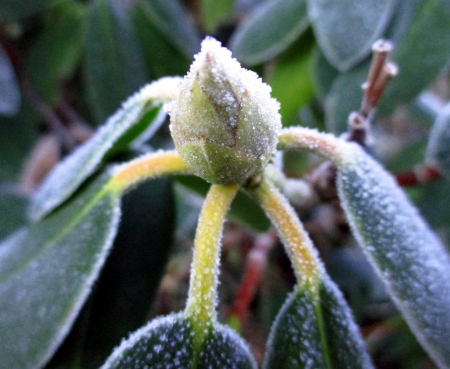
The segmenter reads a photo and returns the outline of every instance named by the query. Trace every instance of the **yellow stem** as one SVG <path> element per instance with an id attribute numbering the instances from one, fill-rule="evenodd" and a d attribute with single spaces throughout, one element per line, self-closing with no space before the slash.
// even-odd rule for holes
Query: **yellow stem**
<path id="1" fill-rule="evenodd" d="M 189 169 L 176 151 L 162 151 L 159 152 L 148 154 L 124 164 L 120 165 L 115 171 L 111 179 L 108 184 L 108 188 L 115 192 L 122 192 L 137 184 L 142 181 L 164 175 L 185 173 L 189 172 Z"/>
<path id="2" fill-rule="evenodd" d="M 238 183 L 226 186 L 212 185 L 205 200 L 200 216 L 194 243 L 194 252 L 191 270 L 189 294 L 185 313 L 194 323 L 195 330 L 200 333 L 196 338 L 201 341 L 206 329 L 212 326 L 216 319 L 216 313 L 215 308 L 216 302 L 220 257 L 220 245 L 224 219 L 229 207 L 239 188 Z"/>
<path id="3" fill-rule="evenodd" d="M 330 134 L 326 133 L 322 133 L 316 130 L 300 127 L 292 127 L 290 128 L 282 129 L 279 137 L 279 141 L 277 147 L 279 150 L 294 149 L 304 149 L 313 152 L 333 161 L 342 161 L 342 151 L 346 145 L 350 144 Z"/>
<path id="4" fill-rule="evenodd" d="M 286 199 L 272 183 L 264 178 L 257 189 L 248 190 L 259 200 L 261 205 L 272 222 L 276 226 L 278 233 L 284 244 L 287 252 L 293 265 L 299 286 L 307 289 L 313 296 L 317 296 L 319 284 L 324 270 L 323 266 L 318 258 L 316 249 L 314 248 L 310 239 L 299 220 L 295 212 Z"/>

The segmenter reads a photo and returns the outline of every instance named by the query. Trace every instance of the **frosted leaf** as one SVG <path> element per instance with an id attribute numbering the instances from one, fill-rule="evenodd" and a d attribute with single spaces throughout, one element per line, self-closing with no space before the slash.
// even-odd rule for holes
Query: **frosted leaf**
<path id="1" fill-rule="evenodd" d="M 201 346 L 196 348 L 194 342 L 195 333 L 193 323 L 181 313 L 155 319 L 147 325 L 134 333 L 117 347 L 101 369 L 123 368 L 138 369 L 145 367 L 157 369 L 209 368 L 213 369 L 232 368 L 241 369 L 257 367 L 247 347 L 239 336 L 229 328 L 221 325 L 215 325 L 206 336 L 205 340 Z"/>
<path id="2" fill-rule="evenodd" d="M 315 34 L 322 51 L 332 65 L 342 71 L 349 70 L 370 53 L 372 44 L 381 36 L 390 18 L 393 8 L 396 3 L 394 0 L 367 0 L 363 2 L 356 0 L 307 0 L 309 18 L 313 26 Z"/>
<path id="3" fill-rule="evenodd" d="M 436 363 L 442 367 L 450 367 L 450 307 L 450 258 L 443 246 L 421 217 L 391 176 L 377 163 L 357 146 L 348 144 L 343 152 L 343 161 L 338 164 L 338 188 L 343 207 L 354 233 L 363 249 L 386 284 L 393 299 L 414 333 Z"/>
<path id="4" fill-rule="evenodd" d="M 438 116 L 430 133 L 426 155 L 426 161 L 440 170 L 448 177 L 450 177 L 450 104 L 447 104 Z"/>
<path id="5" fill-rule="evenodd" d="M 195 174 L 213 183 L 220 184 L 242 182 L 263 169 L 275 151 L 282 120 L 278 112 L 279 103 L 270 96 L 271 88 L 260 80 L 255 73 L 244 69 L 231 55 L 230 51 L 222 47 L 219 42 L 211 38 L 206 38 L 202 43 L 202 51 L 197 54 L 189 72 L 182 82 L 177 99 L 172 103 L 170 112 L 171 120 L 171 132 L 177 149 L 183 159 Z"/>
<path id="6" fill-rule="evenodd" d="M 309 25 L 305 0 L 277 0 L 262 3 L 244 20 L 234 32 L 229 44 L 233 52 L 242 63 L 248 65 L 256 65 L 274 58 L 278 54 L 285 49 L 300 36 Z M 274 22 L 278 23 L 276 27 L 268 27 L 267 25 Z"/>
<path id="7" fill-rule="evenodd" d="M 159 369 L 174 368 L 190 368 L 193 360 L 193 345 L 192 326 L 190 322 L 183 318 L 182 314 L 175 314 L 162 318 L 157 318 L 144 327 L 133 333 L 129 338 L 125 340 L 119 345 L 101 368 L 102 369 L 117 368 L 134 368 L 138 369 L 143 368 L 145 364 L 150 368 Z"/>
<path id="8" fill-rule="evenodd" d="M 146 134 L 147 138 L 150 133 L 146 129 L 150 126 L 155 130 L 163 121 L 162 116 L 158 114 L 163 103 L 175 98 L 177 89 L 181 78 L 175 77 L 162 79 L 148 85 L 124 102 L 122 108 L 109 118 L 105 125 L 100 128 L 93 137 L 64 160 L 57 165 L 34 195 L 29 211 L 30 217 L 34 220 L 39 220 L 67 199 L 79 186 L 82 182 L 96 170 L 106 156 L 119 144 L 121 139 L 126 141 L 128 132 L 139 125 L 139 134 Z M 151 112 L 150 118 L 145 116 Z M 129 145 L 130 141 L 125 143 Z"/>
<path id="9" fill-rule="evenodd" d="M 67 333 L 87 297 L 94 282 L 104 262 L 115 235 L 120 215 L 117 197 L 101 191 L 109 177 L 109 173 L 94 182 L 70 203 L 41 222 L 32 225 L 19 231 L 0 244 L 0 369 L 41 367 L 52 355 Z"/>
<path id="10" fill-rule="evenodd" d="M 256 369 L 257 367 L 256 363 L 248 347 L 239 335 L 233 330 L 227 326 L 219 324 L 215 324 L 213 330 L 206 337 L 202 349 L 198 363 L 198 368 L 215 368 L 220 369 L 224 368 L 231 369 Z"/>
<path id="11" fill-rule="evenodd" d="M 357 326 L 353 320 L 351 312 L 341 293 L 330 279 L 325 274 L 319 289 L 320 298 L 313 301 L 308 292 L 298 287 L 288 298 L 279 313 L 272 327 L 267 346 L 263 369 L 281 368 L 285 369 L 304 368 L 323 368 L 327 367 L 346 368 L 373 368 Z"/>

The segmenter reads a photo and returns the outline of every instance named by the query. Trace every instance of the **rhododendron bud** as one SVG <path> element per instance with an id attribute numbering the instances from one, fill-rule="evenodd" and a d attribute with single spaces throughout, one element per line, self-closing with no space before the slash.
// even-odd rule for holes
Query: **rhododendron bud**
<path id="1" fill-rule="evenodd" d="M 238 62 L 231 57 L 231 52 L 225 48 L 217 41 L 207 37 L 202 43 L 201 53 L 197 54 L 189 72 L 181 83 L 178 96 L 171 106 L 171 132 L 177 150 L 185 162 L 195 174 L 212 183 L 219 184 L 242 183 L 265 168 L 276 148 L 281 121 L 278 102 L 270 96 L 271 88 L 263 82 L 255 73 L 242 68 Z"/>

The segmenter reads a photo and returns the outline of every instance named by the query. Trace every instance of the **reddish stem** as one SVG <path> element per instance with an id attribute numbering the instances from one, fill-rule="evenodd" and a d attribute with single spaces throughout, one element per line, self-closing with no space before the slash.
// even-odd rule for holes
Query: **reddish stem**
<path id="1" fill-rule="evenodd" d="M 235 301 L 230 312 L 230 316 L 234 316 L 239 319 L 240 323 L 242 324 L 246 318 L 249 307 L 253 299 L 254 295 L 267 263 L 267 257 L 277 238 L 275 232 L 271 231 L 270 233 L 257 236 L 253 247 L 247 257 L 244 271 L 244 275 L 238 290 Z"/>
<path id="2" fill-rule="evenodd" d="M 408 187 L 430 182 L 437 179 L 441 178 L 441 173 L 436 169 L 432 167 L 423 164 L 414 168 L 413 170 L 400 173 L 395 176 L 399 185 L 403 187 Z"/>

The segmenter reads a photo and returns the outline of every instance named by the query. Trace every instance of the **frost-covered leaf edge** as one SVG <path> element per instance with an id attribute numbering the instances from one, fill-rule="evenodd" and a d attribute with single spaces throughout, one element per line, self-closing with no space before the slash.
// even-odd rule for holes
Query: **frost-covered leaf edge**
<path id="1" fill-rule="evenodd" d="M 186 345 L 188 350 L 184 349 L 181 355 L 174 354 L 181 360 L 184 359 L 190 364 L 189 368 L 196 368 L 199 363 L 201 368 L 201 362 L 205 346 L 208 354 L 211 348 L 207 341 L 215 333 L 224 334 L 239 344 L 244 354 L 251 360 L 251 368 L 256 369 L 257 367 L 256 362 L 251 354 L 247 345 L 237 333 L 227 326 L 217 323 L 214 324 L 210 332 L 205 336 L 206 338 L 198 353 L 194 353 L 194 331 L 193 322 L 185 316 L 184 312 L 179 312 L 155 318 L 146 325 L 138 330 L 130 334 L 128 338 L 123 340 L 121 344 L 115 348 L 110 356 L 100 369 L 107 369 L 120 368 L 122 358 L 128 364 L 130 364 L 125 355 L 142 341 L 149 338 L 152 330 L 164 329 L 167 325 L 169 330 L 176 324 L 181 324 L 183 330 L 179 330 L 180 335 L 186 334 L 184 340 L 179 339 L 174 344 L 170 344 L 169 349 L 176 347 L 177 344 Z M 151 347 L 142 347 L 145 351 L 147 361 L 153 358 L 151 351 L 155 351 L 158 354 L 168 348 L 161 345 L 156 345 Z M 163 341 L 167 340 L 168 332 L 158 335 Z M 163 360 L 166 365 L 170 364 L 171 356 Z M 174 366 L 174 369 L 181 368 L 185 368 L 185 366 Z M 141 365 L 147 365 L 150 363 L 138 363 Z M 196 358 L 191 357 L 196 355 Z"/>
<path id="2" fill-rule="evenodd" d="M 442 368 L 450 366 L 450 355 L 448 351 L 450 324 L 450 311 L 446 313 L 447 319 L 442 319 L 446 309 L 450 304 L 450 259 L 449 254 L 393 179 L 378 163 L 367 155 L 357 145 L 349 144 L 343 151 L 343 160 L 338 163 L 338 177 L 337 181 L 339 197 L 353 233 L 369 260 L 386 284 L 389 292 L 416 337 L 435 362 Z M 355 183 L 345 183 L 345 177 L 353 170 L 360 170 L 365 166 L 370 166 L 370 174 L 366 172 L 359 177 L 368 184 L 371 173 L 376 179 L 372 184 L 379 183 L 383 177 L 386 185 L 383 197 L 378 197 L 379 202 L 383 207 L 383 202 L 388 198 L 395 200 L 399 206 L 389 218 L 390 227 L 385 236 L 391 234 L 388 238 L 392 239 L 393 235 L 402 228 L 397 221 L 401 215 L 406 218 L 409 225 L 399 237 L 406 239 L 414 246 L 408 250 L 406 240 L 402 248 L 392 244 L 391 250 L 378 250 L 364 233 L 372 229 L 374 225 L 362 224 L 361 219 L 364 210 L 360 202 L 356 207 L 345 188 Z M 405 295 L 421 288 L 424 292 L 435 293 L 424 302 L 423 297 L 411 299 L 408 303 Z M 406 254 L 412 250 L 419 251 L 423 250 L 421 257 L 409 261 L 415 262 L 415 269 L 406 263 Z M 407 275 L 405 279 L 407 285 L 403 285 L 402 281 L 395 279 L 395 273 L 404 270 Z M 373 200 L 376 196 L 368 190 L 369 194 L 361 195 L 364 200 Z M 370 210 L 370 219 L 376 219 L 374 205 Z M 422 274 L 418 275 L 417 267 L 423 267 L 426 263 L 430 268 L 424 268 Z M 431 249 L 425 251 L 421 237 L 427 239 L 426 245 Z M 437 301 L 440 314 L 429 310 L 434 309 Z M 393 259 L 391 267 L 385 264 L 387 259 Z M 434 321 L 434 327 L 429 325 L 437 315 L 439 321 Z M 415 237 L 408 236 L 415 231 Z M 391 242 L 385 242 L 389 249 Z M 398 250 L 397 258 L 392 258 Z M 379 231 L 377 239 L 382 235 Z M 436 333 L 440 338 L 433 337 Z M 386 260 L 381 260 L 386 255 Z"/>
<path id="3" fill-rule="evenodd" d="M 99 202 L 108 197 L 111 205 L 111 218 L 109 222 L 109 228 L 105 233 L 104 243 L 100 253 L 95 255 L 96 261 L 89 276 L 85 280 L 78 293 L 73 300 L 75 302 L 66 314 L 62 322 L 57 324 L 52 338 L 46 343 L 45 347 L 36 354 L 31 361 L 23 350 L 23 339 L 20 346 L 18 343 L 13 347 L 20 348 L 20 353 L 16 353 L 16 356 L 25 361 L 21 364 L 25 368 L 33 368 L 43 366 L 51 357 L 68 333 L 91 290 L 92 286 L 100 272 L 102 266 L 107 256 L 109 250 L 113 242 L 119 222 L 121 213 L 119 204 L 120 196 L 112 191 L 104 191 L 104 186 L 100 185 L 101 190 L 91 197 L 85 206 L 81 207 L 81 219 L 77 219 L 68 229 L 61 230 L 64 234 L 60 237 L 64 238 L 71 228 L 77 226 L 95 207 Z M 16 239 L 23 242 L 26 235 L 26 228 L 22 228 L 10 236 L 2 244 L 2 248 L 8 242 L 12 242 Z M 91 195 L 92 189 L 98 188 L 100 183 L 104 184 L 110 176 L 109 173 L 102 175 L 85 189 Z M 6 359 L 14 360 L 12 350 L 5 348 L 9 351 L 4 356 L 5 359 L 0 362 L 0 368 L 8 369 L 15 366 L 9 365 Z M 8 272 L 1 278 L 0 287 L 16 274 L 14 270 Z M 36 255 L 31 255 L 32 258 L 25 261 L 27 265 L 49 249 L 48 245 L 45 245 L 43 250 Z M 80 203 L 77 196 L 70 205 L 79 208 Z M 36 351 L 37 342 L 42 343 L 42 338 L 38 342 L 34 341 L 31 345 L 30 349 Z M 36 223 L 29 226 L 32 227 L 39 227 L 42 223 Z M 27 266 L 22 266 L 19 271 L 19 274 Z M 37 304 L 34 311 L 37 313 L 39 307 Z M 50 242 L 54 241 L 59 239 L 52 238 Z M 28 332 L 25 328 L 21 333 Z"/>
<path id="4" fill-rule="evenodd" d="M 428 143 L 425 155 L 427 163 L 437 168 L 448 178 L 450 178 L 450 107 L 450 103 L 443 107 L 440 113 L 439 113 L 429 134 Z"/>
<path id="5" fill-rule="evenodd" d="M 373 365 L 350 309 L 347 304 L 341 292 L 329 277 L 325 274 L 319 285 L 319 296 L 311 297 L 308 292 L 297 285 L 293 292 L 288 296 L 272 325 L 266 345 L 266 351 L 262 368 L 267 369 L 279 367 L 284 359 L 291 363 L 299 356 L 306 361 L 304 365 L 315 365 L 315 367 L 341 367 L 352 368 L 348 364 L 353 364 L 355 369 L 360 368 L 372 369 Z M 311 316 L 306 316 L 303 322 L 298 316 L 293 318 L 299 321 L 301 328 L 301 333 L 291 338 L 291 342 L 276 342 L 278 334 L 290 334 L 289 329 L 293 329 L 293 324 L 285 323 L 288 318 L 289 310 L 294 305 L 301 302 L 301 300 L 309 300 L 311 312 Z M 298 347 L 291 344 L 305 334 L 314 334 L 305 340 L 304 348 L 316 351 L 317 356 L 305 356 L 304 351 L 298 350 L 302 342 L 298 342 Z M 331 301 L 340 309 L 339 314 L 342 321 L 338 321 L 337 314 L 332 312 L 332 317 L 337 319 L 333 322 L 327 320 L 328 311 L 336 307 L 325 305 Z M 277 345 L 281 345 L 283 352 L 282 357 L 277 357 Z M 293 346 L 294 355 L 290 357 L 286 348 L 289 345 Z M 308 323 L 308 319 L 316 320 Z M 316 333 L 310 330 L 316 328 Z M 283 323 L 290 327 L 283 327 Z M 341 323 L 340 327 L 335 325 Z"/>
<path id="6" fill-rule="evenodd" d="M 244 64 L 253 65 L 264 62 L 274 57 L 285 49 L 300 36 L 301 33 L 306 29 L 309 24 L 306 9 L 306 0 L 291 0 L 288 2 L 284 0 L 275 0 L 263 4 L 247 19 L 242 23 L 234 33 L 230 41 L 230 48 L 237 59 Z M 271 19 L 283 5 L 294 9 L 292 14 L 299 15 L 298 9 L 295 7 L 303 4 L 304 15 L 299 17 L 296 25 L 287 30 L 284 36 L 277 42 L 272 42 L 264 48 L 252 54 L 247 51 L 248 46 L 248 42 L 256 37 L 261 37 L 259 31 L 256 35 L 252 35 L 254 28 L 261 24 L 267 27 L 272 21 Z M 281 24 L 284 28 L 287 24 Z M 294 4 L 297 2 L 301 4 Z"/>
<path id="7" fill-rule="evenodd" d="M 124 102 L 122 106 L 97 132 L 92 138 L 56 166 L 33 196 L 28 213 L 31 220 L 38 221 L 67 199 L 89 175 L 93 173 L 99 165 L 104 157 L 112 149 L 113 145 L 135 125 L 146 112 L 174 98 L 180 77 L 166 77 L 147 85 Z M 148 123 L 152 125 L 153 121 Z"/>

